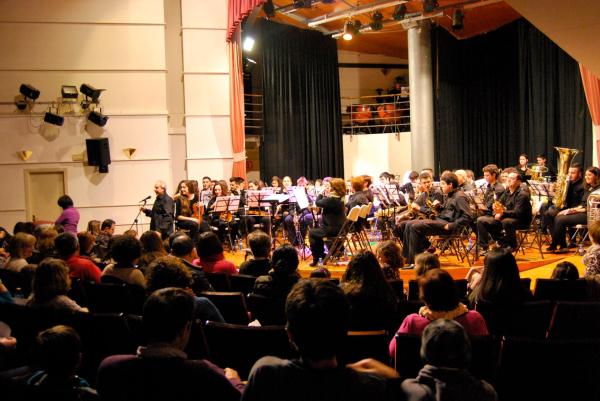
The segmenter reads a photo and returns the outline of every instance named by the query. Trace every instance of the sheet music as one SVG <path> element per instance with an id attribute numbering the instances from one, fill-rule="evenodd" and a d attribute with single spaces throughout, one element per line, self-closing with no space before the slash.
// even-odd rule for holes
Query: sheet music
<path id="1" fill-rule="evenodd" d="M 290 196 L 287 194 L 278 194 L 274 193 L 272 194 L 263 200 L 268 201 L 275 201 L 279 203 L 282 203 L 288 200 L 289 200 Z"/>
<path id="2" fill-rule="evenodd" d="M 230 196 L 218 196 L 215 201 L 212 212 L 223 212 L 227 211 Z"/>
<path id="3" fill-rule="evenodd" d="M 273 189 L 264 189 L 262 190 L 249 190 L 246 192 L 247 196 L 247 206 L 251 208 L 268 207 L 272 204 L 264 200 L 269 197 L 273 193 Z"/>
<path id="4" fill-rule="evenodd" d="M 208 204 L 212 197 L 212 191 L 210 190 L 202 190 L 200 194 L 200 198 L 205 207 L 207 207 Z"/>
<path id="5" fill-rule="evenodd" d="M 297 203 L 300 208 L 300 209 L 304 209 L 308 207 L 309 205 L 309 201 L 304 187 L 294 187 L 293 190 L 294 195 Z"/>

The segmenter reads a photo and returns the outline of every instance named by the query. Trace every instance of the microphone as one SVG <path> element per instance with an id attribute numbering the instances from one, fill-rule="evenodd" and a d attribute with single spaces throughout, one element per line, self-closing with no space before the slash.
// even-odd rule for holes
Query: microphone
<path id="1" fill-rule="evenodd" d="M 140 202 L 145 202 L 150 199 L 151 199 L 151 196 L 148 196 L 146 197 L 139 202 L 142 203 Z"/>

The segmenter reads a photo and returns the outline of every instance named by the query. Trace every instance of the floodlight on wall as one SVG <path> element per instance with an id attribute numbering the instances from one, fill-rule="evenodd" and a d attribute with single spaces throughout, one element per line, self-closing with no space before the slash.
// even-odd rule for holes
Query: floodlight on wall
<path id="1" fill-rule="evenodd" d="M 243 50 L 247 52 L 251 52 L 252 51 L 255 44 L 255 42 L 254 38 L 250 36 L 246 36 L 244 39 L 243 44 Z"/>
<path id="2" fill-rule="evenodd" d="M 92 102 L 97 103 L 102 91 L 106 90 L 104 89 L 97 89 L 88 84 L 83 83 L 85 84 L 81 84 L 80 89 L 79 89 L 81 93 L 92 100 Z"/>
<path id="3" fill-rule="evenodd" d="M 342 37 L 344 40 L 349 41 L 353 39 L 354 25 L 352 21 L 351 20 L 347 20 L 344 26 L 344 29 Z"/>
<path id="4" fill-rule="evenodd" d="M 102 114 L 102 113 L 95 111 L 91 111 L 88 116 L 88 120 L 100 127 L 104 127 L 108 121 L 109 117 Z"/>
<path id="5" fill-rule="evenodd" d="M 451 26 L 452 30 L 459 31 L 457 30 L 462 30 L 464 26 L 464 13 L 462 9 L 455 9 L 452 18 L 452 24 Z"/>
<path id="6" fill-rule="evenodd" d="M 423 0 L 423 10 L 425 13 L 429 13 L 434 11 L 435 8 L 439 7 L 439 5 L 437 0 Z"/>
<path id="7" fill-rule="evenodd" d="M 30 99 L 34 101 L 39 98 L 40 94 L 40 91 L 31 85 L 29 84 L 21 84 L 20 87 L 20 92 L 26 99 Z"/>
<path id="8" fill-rule="evenodd" d="M 17 154 L 22 161 L 27 161 L 32 155 L 34 153 L 30 150 L 22 150 L 18 152 L 17 153 Z"/>
<path id="9" fill-rule="evenodd" d="M 63 126 L 64 122 L 64 117 L 54 113 L 50 110 L 44 114 L 44 122 L 52 125 L 59 126 Z"/>
<path id="10" fill-rule="evenodd" d="M 68 100 L 75 100 L 79 97 L 79 93 L 76 86 L 72 85 L 62 85 L 61 88 L 61 96 L 63 100 L 67 99 Z"/>

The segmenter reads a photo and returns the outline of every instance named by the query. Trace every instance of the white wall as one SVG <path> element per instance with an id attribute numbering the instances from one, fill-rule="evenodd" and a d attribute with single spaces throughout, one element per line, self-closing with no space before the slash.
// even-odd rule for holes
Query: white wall
<path id="1" fill-rule="evenodd" d="M 357 175 L 368 174 L 377 177 L 382 171 L 387 171 L 397 174 L 402 174 L 411 168 L 410 141 L 410 132 L 401 134 L 343 135 L 344 173 L 346 178 Z M 356 98 L 360 96 L 372 96 L 376 94 L 375 89 L 382 88 L 385 94 L 387 89 L 393 87 L 396 76 L 403 76 L 408 83 L 408 69 L 393 69 L 383 70 L 379 68 L 340 68 L 340 88 L 342 112 L 346 112 L 346 106 L 357 102 Z M 390 64 L 407 64 L 407 60 L 385 56 L 345 51 L 338 51 L 338 63 Z"/>
<path id="2" fill-rule="evenodd" d="M 67 187 L 81 213 L 80 229 L 84 228 L 89 219 L 114 218 L 122 229 L 127 228 L 137 213 L 137 201 L 152 193 L 153 182 L 158 178 L 171 182 L 166 92 L 165 31 L 163 0 L 105 0 L 101 2 L 84 2 L 73 0 L 32 0 L 25 2 L 17 0 L 5 0 L 0 3 L 0 52 L 5 56 L 0 59 L 0 102 L 5 103 L 0 108 L 0 170 L 5 190 L 0 195 L 0 225 L 11 228 L 17 220 L 25 220 L 24 169 L 58 167 L 67 169 Z M 87 83 L 106 90 L 101 97 L 103 112 L 111 117 L 103 131 L 97 128 L 89 133 L 85 130 L 85 119 L 65 108 L 65 125 L 59 129 L 57 138 L 41 135 L 40 124 L 46 105 L 37 105 L 31 114 L 17 112 L 12 103 L 21 83 L 29 83 L 42 91 L 39 101 L 54 101 L 60 94 L 60 85 Z M 73 161 L 73 156 L 85 150 L 85 138 L 101 136 L 109 138 L 112 161 L 108 174 L 100 174 L 92 167 Z M 33 151 L 31 158 L 24 163 L 15 153 L 25 148 Z M 132 160 L 126 159 L 123 148 L 137 148 Z M 39 216 L 52 219 L 57 216 Z"/>
<path id="3" fill-rule="evenodd" d="M 181 0 L 184 86 L 187 164 L 188 178 L 201 180 L 202 176 L 207 175 L 214 179 L 227 178 L 231 176 L 233 162 L 229 116 L 229 69 L 227 44 L 225 40 L 227 24 L 227 1 L 201 0 Z"/>

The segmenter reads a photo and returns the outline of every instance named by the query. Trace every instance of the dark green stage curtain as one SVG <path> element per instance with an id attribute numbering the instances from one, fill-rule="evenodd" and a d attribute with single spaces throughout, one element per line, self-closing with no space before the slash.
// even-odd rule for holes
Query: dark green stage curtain
<path id="1" fill-rule="evenodd" d="M 552 165 L 556 165 L 557 153 L 553 146 L 559 146 L 579 149 L 582 153 L 574 159 L 586 165 L 592 161 L 592 127 L 577 62 L 525 20 L 520 20 L 487 34 L 460 42 L 442 29 L 436 29 L 432 36 L 432 46 L 434 74 L 434 103 L 435 111 L 436 165 L 442 169 L 469 168 L 481 177 L 481 169 L 485 164 L 494 163 L 501 167 L 517 165 L 519 153 L 528 153 L 531 163 L 539 152 L 547 154 Z"/>
<path id="2" fill-rule="evenodd" d="M 274 175 L 282 176 L 289 175 L 295 178 L 305 176 L 312 179 L 327 176 L 343 177 L 343 156 L 341 126 L 341 113 L 339 89 L 339 77 L 336 41 L 315 31 L 303 30 L 289 26 L 263 21 L 261 27 L 262 70 L 264 114 L 264 138 L 261 148 L 261 175 L 270 182 L 270 177 Z"/>

